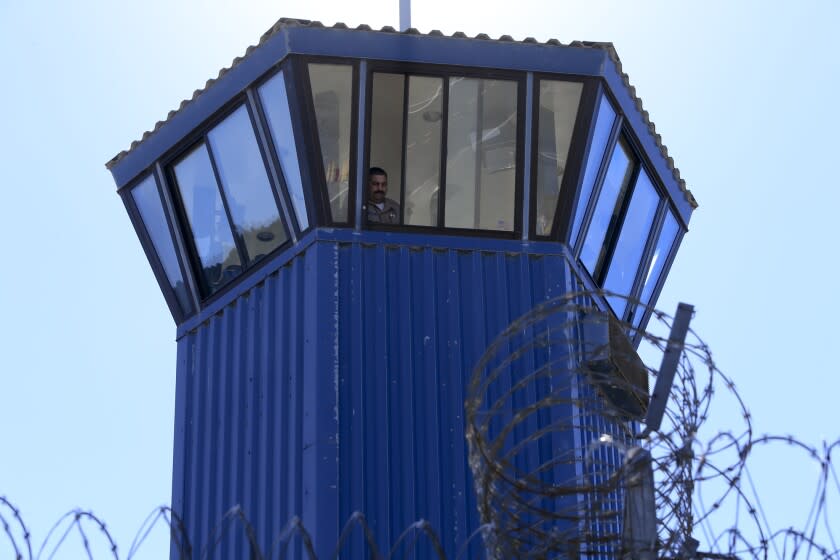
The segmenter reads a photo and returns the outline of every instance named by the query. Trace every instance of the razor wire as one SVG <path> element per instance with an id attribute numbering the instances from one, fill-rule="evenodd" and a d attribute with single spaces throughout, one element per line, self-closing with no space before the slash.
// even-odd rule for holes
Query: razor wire
<path id="1" fill-rule="evenodd" d="M 604 298 L 616 295 L 580 291 L 543 303 L 513 323 L 493 341 L 474 369 L 465 403 L 469 457 L 482 525 L 463 543 L 457 543 L 457 559 L 464 558 L 470 542 L 481 538 L 488 558 L 601 558 L 720 559 L 813 558 L 840 559 L 840 514 L 830 515 L 840 496 L 840 478 L 833 458 L 840 448 L 840 439 L 817 448 L 792 436 L 756 435 L 747 405 L 730 378 L 719 370 L 708 347 L 691 329 L 681 348 L 676 373 L 660 428 L 644 433 L 642 420 L 650 398 L 650 383 L 657 381 L 659 360 L 668 347 L 672 317 L 653 308 L 645 331 L 617 321 L 604 310 Z M 144 521 L 124 558 L 134 558 L 152 531 L 165 529 L 170 535 L 172 559 L 184 560 L 212 558 L 234 534 L 243 534 L 251 558 L 318 558 L 310 533 L 299 517 L 293 517 L 277 530 L 269 550 L 261 550 L 245 511 L 235 505 L 218 521 L 205 543 L 191 544 L 185 524 L 170 507 L 156 508 Z M 49 559 L 60 550 L 80 548 L 80 557 L 94 558 L 94 550 L 108 550 L 99 556 L 120 559 L 118 546 L 103 520 L 92 512 L 75 509 L 59 519 L 35 552 L 29 530 L 17 506 L 0 495 L 0 557 L 8 550 L 19 560 Z M 760 449 L 781 448 L 799 454 L 816 467 L 813 500 L 797 526 L 774 528 L 768 519 L 761 498 L 773 490 L 755 486 L 750 467 Z M 361 534 L 371 559 L 402 558 L 419 548 L 439 559 L 447 558 L 436 529 L 422 519 L 408 526 L 389 547 L 377 542 L 363 512 L 354 512 L 337 535 L 332 559 L 342 556 L 353 535 Z M 709 421 L 722 400 L 736 411 L 740 424 L 716 431 Z M 634 526 L 645 516 L 653 517 L 654 536 L 639 539 Z"/>
<path id="2" fill-rule="evenodd" d="M 466 403 L 470 462 L 482 521 L 492 528 L 485 541 L 489 558 L 840 558 L 834 526 L 840 527 L 840 517 L 830 520 L 829 500 L 840 498 L 840 484 L 831 456 L 840 445 L 840 439 L 818 450 L 790 436 L 756 436 L 747 407 L 731 379 L 718 370 L 708 346 L 691 330 L 681 347 L 674 381 L 659 430 L 642 431 L 644 414 L 650 398 L 649 384 L 657 379 L 659 362 L 668 347 L 673 317 L 650 308 L 651 322 L 644 331 L 614 318 L 603 302 L 625 300 L 631 311 L 641 304 L 615 294 L 583 291 L 547 301 L 512 323 L 490 346 L 474 370 Z M 820 474 L 810 512 L 803 512 L 801 526 L 772 530 L 762 507 L 762 490 L 753 486 L 748 466 L 758 447 L 788 443 L 818 464 Z M 714 432 L 708 420 L 721 397 L 736 411 L 740 424 Z M 634 533 L 647 507 L 655 533 L 640 537 Z M 649 460 L 653 486 L 647 498 L 637 488 L 643 482 L 645 457 Z"/>

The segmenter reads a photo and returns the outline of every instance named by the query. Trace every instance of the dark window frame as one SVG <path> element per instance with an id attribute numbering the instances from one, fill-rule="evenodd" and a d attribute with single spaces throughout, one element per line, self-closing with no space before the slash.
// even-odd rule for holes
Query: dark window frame
<path id="1" fill-rule="evenodd" d="M 202 301 L 206 301 L 217 294 L 224 287 L 220 286 L 215 292 L 211 292 L 205 282 L 202 262 L 194 240 L 194 236 L 177 183 L 174 171 L 174 166 L 196 150 L 202 148 L 208 151 L 208 158 L 212 158 L 206 138 L 203 137 L 185 149 L 183 153 L 165 166 L 167 184 L 170 186 L 173 203 L 186 240 L 187 250 L 192 268 L 196 271 L 196 279 Z M 211 170 L 217 183 L 216 187 L 219 191 L 233 240 L 239 257 L 243 273 L 247 268 L 246 261 L 243 257 L 243 247 L 234 229 L 221 186 L 218 183 L 219 179 L 211 159 Z"/>
<path id="2" fill-rule="evenodd" d="M 307 201 L 306 189 L 302 188 L 308 225 L 306 229 L 301 229 L 289 190 L 282 164 L 277 153 L 276 146 L 260 95 L 259 88 L 278 74 L 283 69 L 277 69 L 253 84 L 246 91 L 248 102 L 252 108 L 254 117 L 255 131 L 259 145 L 266 150 L 265 160 L 268 164 L 267 170 L 273 191 L 286 223 L 286 227 L 295 243 L 301 234 L 313 226 L 309 218 L 309 205 Z M 286 73 L 283 74 L 284 88 L 286 85 Z M 297 154 L 297 141 L 294 148 Z M 298 166 L 300 169 L 300 158 L 298 158 Z M 303 188 L 303 178 L 301 177 L 302 186 Z M 291 115 L 291 105 L 289 109 Z"/>
<path id="3" fill-rule="evenodd" d="M 295 236 L 292 231 L 296 219 L 292 220 L 287 211 L 286 201 L 280 191 L 286 191 L 286 185 L 281 173 L 275 178 L 272 167 L 272 151 L 267 143 L 270 139 L 266 129 L 262 128 L 268 124 L 260 119 L 261 115 L 258 112 L 257 100 L 258 94 L 252 87 L 245 89 L 243 105 L 246 110 L 254 137 L 266 174 L 266 179 L 277 209 L 286 240 L 275 249 L 288 245 L 290 240 L 294 241 Z M 209 147 L 209 133 L 216 127 L 210 127 L 206 132 L 205 137 L 207 141 L 209 155 L 216 174 L 217 181 L 223 195 L 225 193 L 212 151 Z M 243 272 L 252 265 L 250 255 L 249 262 L 243 268 Z M 225 118 L 230 116 L 240 107 L 234 107 Z M 234 235 L 236 226 L 230 213 L 231 224 L 234 228 Z M 247 254 L 247 248 L 243 237 L 242 242 Z M 272 249 L 264 258 L 276 251 Z M 216 125 L 226 119 L 222 118 Z M 226 196 L 225 201 L 227 207 Z"/>
<path id="4" fill-rule="evenodd" d="M 687 231 L 678 213 L 667 196 L 661 199 L 658 215 L 649 237 L 649 242 L 640 265 L 633 290 L 634 303 L 628 307 L 626 316 L 628 322 L 632 323 L 638 307 L 641 305 L 640 297 L 644 286 L 644 277 L 649 267 L 664 226 L 666 215 L 669 210 L 677 225 L 677 234 L 665 255 L 662 269 L 659 276 L 653 280 L 654 284 L 650 298 L 651 303 L 657 301 L 665 281 L 669 274 L 671 266 L 677 254 L 683 238 Z M 651 315 L 651 310 L 645 310 L 638 324 L 632 327 L 639 332 L 647 323 Z"/>
<path id="5" fill-rule="evenodd" d="M 437 226 L 423 226 L 402 224 L 367 224 L 363 216 L 359 216 L 362 229 L 459 236 L 516 239 L 521 238 L 523 225 L 525 142 L 525 117 L 527 72 L 488 68 L 467 67 L 448 65 L 409 63 L 397 61 L 369 60 L 367 67 L 367 91 L 372 92 L 374 73 L 400 74 L 405 77 L 403 107 L 403 155 L 401 164 L 403 180 L 400 186 L 401 222 L 403 217 L 403 202 L 405 155 L 405 109 L 407 101 L 407 89 L 410 76 L 417 76 L 443 79 L 443 111 L 441 134 L 440 181 L 438 199 Z M 449 79 L 453 77 L 492 80 L 501 80 L 515 82 L 517 87 L 516 173 L 514 183 L 514 222 L 512 231 L 485 230 L 481 229 L 445 227 L 446 162 L 449 113 Z M 369 93 L 366 108 L 364 159 L 366 166 L 370 165 L 372 106 L 373 96 Z"/>
<path id="6" fill-rule="evenodd" d="M 634 129 L 628 123 L 615 96 L 610 89 L 604 78 L 598 77 L 592 79 L 598 83 L 598 89 L 594 97 L 593 120 L 597 109 L 597 103 L 601 95 L 605 95 L 616 113 L 616 118 L 605 149 L 605 156 L 602 160 L 589 201 L 585 201 L 587 207 L 577 239 L 566 239 L 571 233 L 571 222 L 569 226 L 569 231 L 564 232 L 559 241 L 566 240 L 576 258 L 578 257 L 590 223 L 592 213 L 600 192 L 609 162 L 606 154 L 612 154 L 613 149 L 619 138 L 624 138 L 630 147 L 637 161 L 641 163 L 661 197 L 668 201 L 672 208 L 675 208 L 671 197 L 660 176 L 656 171 L 656 167 L 642 147 Z M 578 183 L 574 189 L 576 196 L 579 191 L 583 175 L 585 161 L 588 156 L 595 127 L 591 127 L 586 142 L 586 146 L 581 163 L 581 172 Z M 687 231 L 685 222 L 679 212 L 674 209 L 674 215 L 682 231 Z"/>
<path id="7" fill-rule="evenodd" d="M 613 209 L 613 215 L 617 216 L 609 225 L 604 237 L 606 249 L 600 256 L 592 274 L 598 286 L 603 286 L 606 276 L 613 258 L 618 239 L 626 217 L 630 201 L 635 191 L 636 185 L 642 168 L 642 164 L 638 157 L 638 153 L 628 138 L 622 134 L 614 145 L 612 150 L 620 149 L 620 144 L 623 140 L 630 153 L 630 163 L 631 167 L 630 178 L 623 190 L 619 194 Z M 661 194 L 657 184 L 653 181 L 657 194 Z M 600 196 L 603 185 L 603 180 L 598 190 Z M 618 214 L 614 212 L 618 207 Z"/>
<path id="8" fill-rule="evenodd" d="M 593 180 L 593 188 L 587 201 L 580 200 L 581 191 L 586 174 L 586 165 L 593 147 L 597 124 L 596 120 L 602 97 L 607 99 L 615 114 L 615 119 L 610 129 L 604 151 L 604 156 L 609 152 L 617 138 L 618 131 L 620 131 L 623 115 L 616 106 L 613 97 L 608 94 L 608 87 L 603 79 L 593 78 L 596 85 L 593 95 L 593 105 L 582 149 L 580 164 L 580 170 L 576 182 L 567 194 L 570 198 L 571 209 L 569 218 L 563 231 L 559 231 L 558 240 L 565 243 L 571 250 L 573 255 L 577 257 L 585 232 L 590 217 L 590 207 L 593 203 L 594 195 L 606 170 L 606 157 L 602 157 L 599 167 Z M 573 239 L 572 236 L 577 208 L 579 204 L 586 204 L 577 237 Z"/>
<path id="9" fill-rule="evenodd" d="M 179 323 L 196 312 L 196 300 L 192 283 L 177 244 L 173 222 L 162 195 L 160 181 L 153 170 L 140 175 L 124 188 L 118 191 L 133 226 L 143 249 L 147 256 L 166 303 L 176 322 Z M 177 297 L 164 268 L 160 257 L 149 234 L 147 225 L 144 221 L 133 196 L 133 190 L 149 178 L 153 180 L 161 205 L 167 226 L 167 231 L 170 237 L 187 294 L 191 304 L 191 309 L 183 309 Z"/>
<path id="10" fill-rule="evenodd" d="M 300 228 L 285 178 L 281 172 L 282 191 L 290 212 L 294 217 L 293 221 L 299 236 L 320 225 L 318 206 L 316 200 L 317 194 L 313 188 L 317 179 L 313 177 L 310 161 L 310 143 L 305 140 L 309 131 L 303 113 L 307 109 L 302 104 L 295 64 L 291 55 L 280 62 L 248 88 L 254 91 L 255 104 L 261 123 L 265 128 L 271 160 L 278 164 L 278 169 L 282 171 L 282 163 L 279 159 L 259 92 L 260 88 L 282 71 L 289 107 L 293 133 L 295 138 L 295 147 L 300 172 L 308 225 L 304 230 Z"/>
<path id="11" fill-rule="evenodd" d="M 529 188 L 530 203 L 529 214 L 529 237 L 536 240 L 563 241 L 568 234 L 579 187 L 581 182 L 590 140 L 589 133 L 595 118 L 599 96 L 599 79 L 587 76 L 541 73 L 534 73 L 533 104 L 532 116 L 531 181 Z M 538 171 L 540 87 L 543 80 L 552 81 L 578 82 L 583 84 L 580 99 L 570 142 L 570 148 L 558 198 L 550 235 L 538 235 L 536 232 Z"/>
<path id="12" fill-rule="evenodd" d="M 655 188 L 660 200 L 655 219 L 650 231 L 633 286 L 628 296 L 634 301 L 640 297 L 643 286 L 643 276 L 648 266 L 663 226 L 666 207 L 670 210 L 678 225 L 678 234 L 668 254 L 660 277 L 655 280 L 656 284 L 651 296 L 651 301 L 657 300 L 676 254 L 687 229 L 681 215 L 676 209 L 668 191 L 633 129 L 628 124 L 613 94 L 602 78 L 598 78 L 600 85 L 598 94 L 605 95 L 616 111 L 616 118 L 596 180 L 581 227 L 578 239 L 568 241 L 572 244 L 573 253 L 578 260 L 604 180 L 610 158 L 606 155 L 612 153 L 619 140 L 623 138 L 630 150 L 634 159 L 634 174 L 623 200 L 620 217 L 613 232 L 607 232 L 605 239 L 610 243 L 597 277 L 593 276 L 581 262 L 581 267 L 600 288 L 603 284 L 606 273 L 612 261 L 617 241 L 617 234 L 621 231 L 629 204 L 636 186 L 639 173 L 643 168 Z M 628 305 L 624 315 L 620 319 L 632 320 L 636 308 L 636 304 Z M 642 319 L 639 325 L 645 325 L 650 316 L 647 312 Z M 587 142 L 587 152 L 593 139 L 589 138 Z"/>
<path id="13" fill-rule="evenodd" d="M 635 313 L 644 283 L 644 277 L 650 265 L 650 261 L 655 251 L 656 245 L 662 230 L 664 223 L 666 211 L 669 205 L 667 198 L 663 197 L 656 184 L 654 184 L 659 196 L 659 200 L 658 204 L 651 228 L 649 232 L 631 288 L 632 299 L 626 308 L 622 319 L 632 323 L 632 318 Z"/>
<path id="14" fill-rule="evenodd" d="M 669 203 L 663 188 L 651 174 L 649 168 L 637 161 L 634 180 L 625 197 L 623 212 L 620 225 L 618 225 L 611 245 L 608 263 L 604 268 L 599 286 L 605 283 L 606 277 L 613 260 L 619 237 L 623 228 L 632 198 L 635 193 L 638 181 L 643 170 L 647 175 L 654 189 L 658 199 L 652 222 L 645 241 L 630 289 L 627 295 L 629 301 L 621 317 L 616 317 L 621 320 L 632 321 L 632 316 L 635 311 L 636 304 L 641 294 L 642 282 L 641 280 L 649 264 L 649 260 L 653 253 L 665 218 L 665 210 Z M 639 156 L 634 152 L 635 157 Z"/>
<path id="15" fill-rule="evenodd" d="M 660 277 L 655 280 L 656 284 L 650 300 L 655 302 L 663 285 L 662 279 L 666 277 L 686 229 L 679 214 L 674 208 L 670 197 L 633 132 L 627 125 L 622 113 L 616 110 L 617 116 L 596 179 L 580 230 L 577 245 L 573 247 L 575 257 L 583 270 L 597 287 L 602 287 L 614 255 L 619 234 L 623 226 L 626 216 L 640 173 L 644 170 L 655 189 L 659 199 L 654 221 L 650 229 L 631 290 L 627 295 L 632 301 L 637 300 L 641 293 L 644 272 L 648 266 L 663 226 L 666 207 L 670 208 L 679 228 L 677 237 L 668 254 Z M 630 152 L 632 169 L 631 178 L 623 195 L 617 203 L 621 205 L 618 217 L 605 234 L 606 251 L 597 264 L 595 271 L 589 271 L 580 260 L 580 254 L 591 224 L 591 218 L 601 192 L 611 156 L 622 139 Z M 637 305 L 632 303 L 618 319 L 631 321 Z M 615 101 L 606 87 L 600 89 L 616 107 Z M 639 324 L 643 326 L 650 317 L 647 313 Z"/>
<path id="16" fill-rule="evenodd" d="M 659 201 L 654 219 L 639 266 L 640 271 L 645 265 L 649 257 L 650 243 L 659 233 L 664 217 L 665 208 L 670 207 L 681 231 L 684 231 L 684 226 L 672 204 L 666 188 L 647 160 L 643 151 L 636 140 L 622 131 L 622 137 L 630 149 L 634 159 L 634 173 L 623 200 L 620 217 L 616 224 L 616 230 L 610 241 L 608 252 L 605 256 L 599 285 L 603 283 L 606 272 L 613 259 L 618 234 L 622 227 L 640 174 L 643 169 L 659 197 Z M 633 289 L 631 295 L 636 293 L 637 282 L 634 280 Z M 641 273 L 637 271 L 637 275 Z"/>
<path id="17" fill-rule="evenodd" d="M 588 201 L 579 200 L 577 204 L 586 204 L 577 239 L 569 240 L 574 256 L 579 259 L 603 185 L 608 169 L 612 154 L 624 132 L 624 118 L 622 113 L 616 109 L 613 103 L 616 114 L 615 119 L 606 143 L 604 153 L 599 166 Z M 594 127 L 590 127 L 585 154 L 587 159 L 592 146 Z M 577 186 L 575 190 L 576 198 L 582 185 L 585 163 L 584 161 Z M 605 87 L 601 87 L 597 99 L 602 95 L 608 96 L 608 100 L 612 101 Z M 570 235 L 573 224 L 569 224 L 566 235 Z M 597 111 L 598 103 L 596 102 L 594 111 Z"/>
<path id="18" fill-rule="evenodd" d="M 239 256 L 243 272 L 252 263 L 244 237 L 240 232 L 234 220 L 234 216 L 229 204 L 218 167 L 209 141 L 209 137 L 205 135 L 204 140 L 201 144 L 205 147 L 223 206 Z M 184 202 L 179 198 L 182 204 Z"/>
<path id="19" fill-rule="evenodd" d="M 294 92 L 304 135 L 301 139 L 306 153 L 306 158 L 299 160 L 309 166 L 312 195 L 316 208 L 316 224 L 320 226 L 352 228 L 355 223 L 356 169 L 357 139 L 358 135 L 353 132 L 358 131 L 360 60 L 329 56 L 297 55 L 289 57 L 289 64 L 295 85 Z M 309 72 L 309 64 L 341 65 L 351 67 L 351 111 L 348 182 L 348 198 L 347 221 L 334 221 L 327 191 L 322 154 Z M 287 90 L 291 101 L 293 92 Z"/>
<path id="20" fill-rule="evenodd" d="M 193 272 L 201 307 L 215 300 L 248 277 L 257 267 L 250 259 L 230 213 L 208 138 L 209 132 L 243 105 L 246 109 L 269 183 L 286 236 L 285 241 L 256 263 L 258 264 L 269 260 L 275 255 L 291 246 L 293 240 L 279 196 L 278 190 L 282 186 L 274 184 L 268 161 L 268 146 L 264 145 L 257 128 L 256 106 L 249 101 L 248 90 L 254 90 L 253 85 L 229 101 L 225 107 L 192 132 L 176 147 L 159 160 L 165 185 L 169 193 L 174 212 L 182 232 L 187 259 Z M 194 236 L 178 189 L 173 167 L 200 146 L 207 150 L 213 173 L 242 266 L 242 271 L 235 277 L 212 292 L 207 288 L 202 272 L 203 267 L 194 240 Z"/>
<path id="21" fill-rule="evenodd" d="M 191 313 L 172 312 L 180 322 L 246 279 L 256 268 L 248 257 L 231 216 L 208 140 L 208 132 L 242 106 L 246 107 L 287 238 L 260 263 L 295 243 L 294 231 L 301 234 L 316 227 L 329 226 L 471 237 L 520 238 L 523 230 L 525 189 L 530 200 L 527 233 L 532 239 L 566 242 L 578 259 L 587 234 L 612 153 L 622 137 L 633 155 L 633 175 L 622 200 L 619 218 L 604 239 L 610 244 L 595 277 L 581 266 L 598 286 L 603 284 L 641 167 L 646 170 L 660 197 L 660 204 L 630 296 L 640 293 L 643 276 L 660 231 L 665 207 L 670 207 L 680 228 L 651 299 L 655 301 L 687 229 L 644 151 L 603 78 L 563 74 L 534 72 L 530 99 L 526 99 L 528 71 L 372 60 L 366 61 L 365 76 L 361 75 L 360 60 L 332 56 L 294 55 L 285 57 L 157 160 L 158 171 L 145 172 L 119 192 L 146 253 L 154 256 L 152 267 L 171 310 L 181 310 L 129 191 L 152 175 L 161 198 L 182 275 L 194 306 Z M 440 174 L 437 226 L 366 224 L 364 212 L 356 216 L 356 189 L 367 189 L 357 181 L 368 174 L 358 172 L 358 162 L 370 163 L 373 74 L 388 73 L 404 75 L 403 124 L 403 151 L 405 147 L 405 109 L 410 76 L 436 77 L 443 80 Z M 449 117 L 449 84 L 452 77 L 507 80 L 517 83 L 516 167 L 513 232 L 445 227 L 446 158 Z M 200 144 L 204 143 L 243 267 L 239 275 L 210 294 L 203 285 L 200 262 L 173 175 L 173 166 Z M 351 122 L 347 222 L 332 222 L 310 82 L 308 64 L 337 64 L 351 67 Z M 583 87 L 571 139 L 567 166 L 557 203 L 550 236 L 537 236 L 535 232 L 540 87 L 543 80 L 581 82 Z M 307 211 L 308 229 L 300 230 L 258 90 L 279 72 L 283 73 Z M 587 206 L 577 241 L 567 239 L 592 140 L 592 126 L 601 96 L 605 95 L 617 113 L 590 197 Z M 525 164 L 526 104 L 532 102 L 531 122 L 530 185 L 524 185 Z M 366 109 L 363 123 L 359 122 L 359 88 L 362 79 L 366 80 Z M 404 178 L 405 153 L 401 163 Z"/>
<path id="22" fill-rule="evenodd" d="M 408 100 L 410 92 L 410 76 L 405 74 L 401 74 L 403 81 L 402 114 L 401 117 L 401 148 L 400 171 L 400 190 L 399 194 L 400 208 L 400 224 L 405 223 L 405 187 L 406 165 L 406 158 L 408 134 Z M 369 105 L 370 109 L 370 121 L 372 128 L 373 112 L 373 73 L 371 73 L 371 84 Z M 441 122 L 441 144 L 444 142 L 443 133 L 445 122 Z M 366 194 L 363 191 L 363 209 L 368 202 Z M 366 136 L 369 151 L 372 143 L 370 139 Z M 439 202 L 437 210 L 439 216 L 441 208 L 439 193 Z M 366 161 L 370 169 L 370 163 L 368 158 Z M 446 114 L 445 107 L 441 113 Z M 367 220 L 362 220 L 360 215 L 360 223 Z M 365 189 L 369 188 L 369 185 L 365 185 Z M 439 154 L 441 158 L 444 151 Z M 446 121 L 442 117 L 441 121 Z M 442 89 L 446 91 L 447 87 Z"/>

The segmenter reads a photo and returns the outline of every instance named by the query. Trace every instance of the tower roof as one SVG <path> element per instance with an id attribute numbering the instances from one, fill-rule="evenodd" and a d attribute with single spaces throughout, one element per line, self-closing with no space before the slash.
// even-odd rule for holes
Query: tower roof
<path id="1" fill-rule="evenodd" d="M 185 99 L 162 120 L 106 163 L 121 188 L 174 143 L 163 138 L 156 142 L 156 137 L 167 136 L 163 131 L 189 112 L 187 121 L 196 122 L 194 114 L 207 118 L 233 94 L 231 86 L 238 92 L 289 54 L 293 53 L 419 61 L 434 64 L 454 63 L 535 71 L 553 71 L 600 75 L 607 79 L 611 88 L 621 87 L 632 106 L 640 126 L 661 156 L 661 166 L 667 170 L 682 196 L 672 196 L 685 221 L 698 203 L 681 175 L 623 68 L 614 44 L 607 42 L 573 41 L 565 44 L 556 39 L 540 42 L 531 36 L 518 41 L 507 34 L 494 39 L 482 32 L 471 38 L 461 31 L 448 36 L 436 29 L 424 34 L 412 27 L 401 33 L 389 25 L 377 30 L 363 24 L 352 29 L 340 21 L 329 27 L 318 21 L 282 17 L 239 57 Z M 566 52 L 579 51 L 579 55 L 570 60 L 566 57 L 534 57 L 535 50 L 562 49 Z M 417 48 L 416 40 L 436 41 L 426 49 Z M 141 154 L 148 146 L 150 155 Z M 243 76 L 253 76 L 252 80 L 243 80 Z M 350 42 L 355 48 L 346 49 Z M 508 49 L 513 46 L 517 48 L 516 52 Z M 217 91 L 223 95 L 212 95 Z"/>

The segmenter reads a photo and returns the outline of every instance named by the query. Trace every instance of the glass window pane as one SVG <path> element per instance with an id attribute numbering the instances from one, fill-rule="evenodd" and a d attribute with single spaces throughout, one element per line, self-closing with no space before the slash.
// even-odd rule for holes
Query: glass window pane
<path id="1" fill-rule="evenodd" d="M 651 305 L 654 291 L 664 269 L 665 264 L 672 249 L 679 233 L 679 224 L 669 209 L 666 214 L 656 247 L 643 282 L 642 292 L 639 299 L 646 306 Z M 636 310 L 633 319 L 633 326 L 639 327 L 647 308 L 640 305 Z"/>
<path id="2" fill-rule="evenodd" d="M 212 168 L 206 146 L 202 144 L 173 167 L 178 190 L 192 232 L 194 245 L 202 267 L 202 279 L 205 287 L 209 293 L 213 293 L 226 282 L 239 274 L 243 267 L 231 231 Z"/>
<path id="3" fill-rule="evenodd" d="M 629 296 L 633 286 L 656 213 L 660 198 L 647 174 L 642 171 L 634 188 L 603 286 L 605 290 L 619 294 Z M 617 317 L 622 318 L 627 305 L 627 299 L 616 297 L 607 297 Z"/>
<path id="4" fill-rule="evenodd" d="M 170 285 L 183 312 L 189 314 L 192 310 L 192 304 L 180 268 L 172 237 L 168 226 L 160 196 L 154 178 L 150 176 L 132 189 L 131 194 L 156 253 Z"/>
<path id="5" fill-rule="evenodd" d="M 480 81 L 475 79 L 451 78 L 449 86 L 446 177 L 445 223 L 446 227 L 475 228 L 477 220 L 475 204 L 476 164 L 476 148 L 470 137 L 474 138 L 478 125 L 478 94 Z"/>
<path id="6" fill-rule="evenodd" d="M 536 207 L 536 221 L 535 226 L 537 235 L 550 235 L 562 183 L 582 90 L 582 83 L 542 80 L 540 84 L 538 134 Z"/>
<path id="7" fill-rule="evenodd" d="M 440 159 L 442 134 L 443 96 L 443 79 L 412 76 L 409 80 L 409 88 L 406 129 L 404 211 L 406 224 L 417 225 L 436 226 L 438 222 L 438 196 L 440 181 Z"/>
<path id="8" fill-rule="evenodd" d="M 404 87 L 405 77 L 401 74 L 374 73 L 372 89 L 370 156 L 370 166 L 380 168 L 386 171 L 388 179 L 388 188 L 387 197 L 396 200 L 400 199 L 402 180 Z"/>
<path id="9" fill-rule="evenodd" d="M 596 117 L 595 126 L 585 168 L 580 194 L 575 211 L 572 231 L 570 241 L 573 245 L 577 245 L 577 240 L 583 220 L 605 152 L 616 115 L 615 111 L 606 96 L 602 96 Z"/>
<path id="10" fill-rule="evenodd" d="M 309 64 L 309 74 L 323 163 L 332 218 L 333 222 L 346 222 L 348 217 L 350 162 L 351 119 L 352 113 L 352 67 L 347 65 L 319 64 Z"/>
<path id="11" fill-rule="evenodd" d="M 608 234 L 614 227 L 620 212 L 623 198 L 633 170 L 631 155 L 628 148 L 622 140 L 615 147 L 590 223 L 580 257 L 581 261 L 593 277 L 598 277 L 609 242 Z"/>
<path id="12" fill-rule="evenodd" d="M 284 243 L 287 237 L 272 190 L 247 109 L 242 105 L 208 133 L 208 140 L 236 231 L 244 241 L 248 260 L 253 263 Z"/>
<path id="13" fill-rule="evenodd" d="M 509 81 L 462 78 L 450 78 L 449 89 L 445 223 L 447 227 L 510 231 L 514 229 L 516 165 L 517 103 L 517 83 Z"/>
<path id="14" fill-rule="evenodd" d="M 306 230 L 309 226 L 305 198 L 303 190 L 302 181 L 291 118 L 291 111 L 282 71 L 280 72 L 259 88 L 259 93 L 277 155 L 281 165 L 286 185 L 300 230 Z"/>

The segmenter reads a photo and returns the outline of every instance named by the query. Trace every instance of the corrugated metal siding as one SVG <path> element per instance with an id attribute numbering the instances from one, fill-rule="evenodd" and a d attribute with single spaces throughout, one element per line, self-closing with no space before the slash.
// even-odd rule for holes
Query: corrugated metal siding
<path id="1" fill-rule="evenodd" d="M 355 509 L 365 512 L 381 547 L 389 547 L 412 522 L 422 518 L 431 522 L 451 558 L 479 524 L 464 432 L 464 401 L 471 371 L 488 344 L 511 322 L 539 302 L 562 294 L 568 273 L 563 257 L 395 246 L 344 244 L 339 246 L 340 352 L 340 519 L 346 519 Z M 359 537 L 350 548 L 355 558 L 361 554 Z M 478 557 L 479 539 L 466 557 Z"/>
<path id="2" fill-rule="evenodd" d="M 184 519 L 196 553 L 209 540 L 223 538 L 212 558 L 247 558 L 247 539 L 234 522 L 223 536 L 216 527 L 230 508 L 238 504 L 255 528 L 261 550 L 267 555 L 285 522 L 299 514 L 314 540 L 319 557 L 330 558 L 343 524 L 356 509 L 366 515 L 380 548 L 387 552 L 409 525 L 421 518 L 430 521 L 451 558 L 479 524 L 464 432 L 464 403 L 471 370 L 488 345 L 509 323 L 542 301 L 565 293 L 570 274 L 563 255 L 422 247 L 408 244 L 366 244 L 362 234 L 357 242 L 318 241 L 238 299 L 179 340 L 175 467 L 173 505 Z M 344 549 L 351 557 L 361 557 L 361 530 Z M 481 557 L 479 538 L 465 557 Z M 296 542 L 292 558 L 303 552 Z"/>
<path id="3" fill-rule="evenodd" d="M 589 405 L 586 410 L 580 410 L 579 423 L 579 449 L 585 450 L 584 464 L 578 465 L 585 480 L 589 481 L 597 487 L 610 488 L 610 479 L 623 463 L 625 450 L 631 447 L 636 443 L 627 428 L 635 425 L 621 422 L 612 417 L 603 405 L 603 400 L 592 385 L 580 376 L 577 385 L 579 399 Z M 588 557 L 594 560 L 608 560 L 621 556 L 618 537 L 622 534 L 622 512 L 624 500 L 624 489 L 620 487 L 608 492 L 592 492 L 583 495 L 584 509 L 592 514 L 587 520 L 586 529 L 594 538 L 588 546 Z"/>
<path id="4" fill-rule="evenodd" d="M 219 525 L 230 508 L 239 505 L 257 531 L 260 548 L 267 554 L 286 521 L 298 514 L 315 539 L 333 542 L 338 532 L 336 510 L 336 427 L 333 405 L 335 391 L 334 378 L 323 375 L 335 366 L 333 357 L 320 351 L 334 346 L 334 309 L 320 295 L 329 291 L 332 279 L 325 285 L 318 271 L 335 269 L 333 262 L 318 262 L 331 256 L 329 249 L 315 245 L 179 341 L 178 390 L 176 417 L 176 456 L 173 503 L 184 520 L 196 554 L 209 542 L 221 537 L 221 544 L 209 558 L 247 558 L 247 541 L 241 525 L 235 520 Z M 299 544 L 292 545 L 297 556 Z"/>

